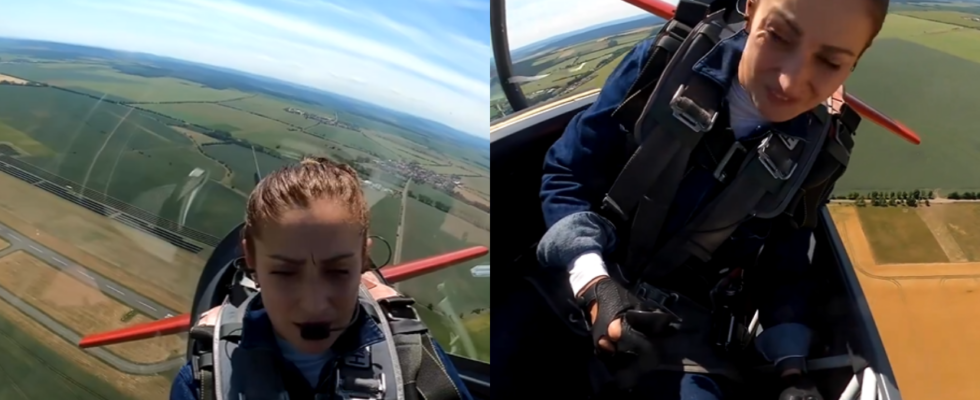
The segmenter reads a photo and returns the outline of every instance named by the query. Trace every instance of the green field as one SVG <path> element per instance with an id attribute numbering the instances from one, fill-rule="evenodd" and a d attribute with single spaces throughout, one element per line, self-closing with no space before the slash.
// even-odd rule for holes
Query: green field
<path id="1" fill-rule="evenodd" d="M 0 399 L 91 399 L 95 400 L 116 399 L 131 399 L 103 380 L 91 374 L 57 354 L 22 330 L 15 324 L 4 318 L 0 318 L 0 351 L 3 355 L 3 359 L 0 363 Z"/>
<path id="2" fill-rule="evenodd" d="M 393 256 L 392 252 L 396 243 L 397 235 L 397 230 L 401 217 L 401 197 L 386 196 L 381 192 L 370 189 L 365 189 L 365 193 L 370 207 L 371 217 L 371 234 L 379 236 L 386 240 L 391 247 L 390 251 L 382 242 L 375 242 L 371 250 L 371 256 L 374 261 L 380 265 Z"/>
<path id="3" fill-rule="evenodd" d="M 884 208 L 880 207 L 865 207 L 860 209 L 858 214 L 863 228 L 873 250 L 875 261 L 881 264 L 916 263 L 946 263 L 950 261 L 930 230 L 916 212 L 912 209 L 893 207 Z"/>
<path id="4" fill-rule="evenodd" d="M 578 93 L 601 87 L 608 76 L 619 63 L 627 52 L 637 43 L 651 36 L 659 26 L 649 27 L 561 48 L 520 60 L 515 63 L 515 74 L 522 76 L 531 76 L 548 75 L 540 79 L 521 84 L 521 89 L 532 105 L 547 102 L 564 95 Z M 491 80 L 491 120 L 503 116 L 495 106 L 507 107 L 506 100 L 498 80 L 495 78 Z M 573 84 L 575 89 L 570 92 L 566 92 Z"/>
<path id="5" fill-rule="evenodd" d="M 412 234 L 407 234 L 404 240 L 403 260 L 411 260 L 456 250 L 477 245 L 489 246 L 489 241 L 464 241 L 457 238 L 453 232 L 447 232 L 445 226 L 447 214 L 425 204 L 409 199 L 407 206 L 406 229 Z M 472 277 L 470 269 L 477 265 L 490 265 L 489 255 L 479 259 L 460 264 L 435 273 L 414 279 L 401 285 L 404 290 L 423 303 L 435 303 L 442 299 L 441 295 L 433 289 L 441 282 L 453 282 L 453 291 L 456 296 L 452 298 L 453 304 L 463 312 L 477 308 L 490 307 L 489 299 L 485 294 L 490 292 L 490 279 Z"/>
<path id="6" fill-rule="evenodd" d="M 975 78 L 980 72 L 980 31 L 902 16 L 890 15 L 883 35 L 862 59 L 856 71 L 847 83 L 848 90 L 877 109 L 901 121 L 920 134 L 923 142 L 918 146 L 910 145 L 869 121 L 863 121 L 857 138 L 853 157 L 847 172 L 836 186 L 838 192 L 881 190 L 910 190 L 918 188 L 934 188 L 949 191 L 980 188 L 980 165 L 975 162 L 980 140 L 973 129 L 980 82 Z"/>
<path id="7" fill-rule="evenodd" d="M 248 94 L 233 90 L 219 90 L 204 87 L 199 84 L 170 78 L 152 78 L 123 74 L 106 65 L 91 63 L 57 63 L 55 64 L 3 64 L 0 68 L 0 73 L 8 74 L 34 81 L 42 81 L 56 86 L 86 90 L 98 95 L 105 94 L 111 98 L 132 101 L 217 101 L 243 97 Z"/>
<path id="8" fill-rule="evenodd" d="M 452 168 L 454 173 L 489 177 L 489 152 L 446 139 L 445 133 L 429 132 L 383 113 L 374 119 L 363 112 L 346 111 L 339 102 L 307 103 L 292 95 L 252 85 L 254 92 L 240 88 L 235 79 L 200 73 L 216 84 L 194 83 L 195 69 L 170 71 L 192 78 L 148 77 L 139 73 L 157 74 L 167 68 L 90 57 L 43 60 L 0 50 L 0 73 L 33 81 L 31 86 L 0 84 L 0 144 L 16 149 L 19 160 L 70 181 L 71 190 L 103 193 L 164 218 L 176 221 L 180 210 L 166 199 L 199 167 L 209 176 L 189 207 L 185 225 L 221 239 L 243 220 L 247 194 L 254 188 L 255 167 L 264 175 L 305 155 L 323 155 L 348 163 L 365 172 L 362 176 L 397 192 L 392 194 L 363 186 L 371 211 L 371 234 L 381 236 L 394 248 L 403 211 L 401 194 L 406 179 L 380 170 L 375 158 L 418 162 L 424 166 Z M 6 358 L 0 364 L 0 398 L 53 399 L 125 399 L 105 377 L 94 377 L 19 331 L 15 325 L 0 318 L 0 349 Z M 446 282 L 453 306 L 466 314 L 462 324 L 474 337 L 481 359 L 489 360 L 489 279 L 475 280 L 468 271 L 473 265 L 489 263 L 489 256 L 436 274 L 403 282 L 407 293 L 430 303 L 442 300 L 435 285 Z M 413 260 L 478 244 L 489 245 L 489 232 L 475 228 L 456 217 L 411 200 L 406 218 L 403 260 Z M 489 225 L 489 214 L 444 195 L 455 213 Z M 448 351 L 450 340 L 446 318 L 423 311 L 423 316 Z M 323 124 L 285 111 L 289 106 L 337 120 Z M 370 256 L 380 264 L 393 255 L 382 241 L 376 241 Z M 197 273 L 201 265 L 172 265 L 191 274 Z M 324 104 L 339 104 L 336 109 Z"/>
<path id="9" fill-rule="evenodd" d="M 203 151 L 208 156 L 227 165 L 232 171 L 232 188 L 249 194 L 255 185 L 254 176 L 257 167 L 263 175 L 289 164 L 286 160 L 276 158 L 264 153 L 252 151 L 241 146 L 229 144 L 202 146 Z"/>

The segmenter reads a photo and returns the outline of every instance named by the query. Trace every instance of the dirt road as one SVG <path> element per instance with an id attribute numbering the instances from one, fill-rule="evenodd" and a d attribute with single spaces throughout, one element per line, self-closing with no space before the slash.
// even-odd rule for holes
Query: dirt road
<path id="1" fill-rule="evenodd" d="M 975 379 L 976 360 L 980 358 L 980 287 L 980 262 L 935 264 L 878 264 L 862 227 L 855 206 L 830 206 L 830 210 L 869 304 L 895 374 L 904 400 L 959 399 L 980 399 L 980 380 Z"/>

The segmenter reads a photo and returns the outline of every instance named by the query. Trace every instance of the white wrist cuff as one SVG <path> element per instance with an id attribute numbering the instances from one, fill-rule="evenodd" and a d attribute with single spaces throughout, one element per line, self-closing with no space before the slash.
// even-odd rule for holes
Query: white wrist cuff
<path id="1" fill-rule="evenodd" d="M 573 294 L 577 295 L 581 290 L 597 277 L 605 276 L 609 276 L 602 258 L 600 254 L 596 252 L 589 252 L 581 255 L 574 259 L 569 268 L 569 279 Z"/>

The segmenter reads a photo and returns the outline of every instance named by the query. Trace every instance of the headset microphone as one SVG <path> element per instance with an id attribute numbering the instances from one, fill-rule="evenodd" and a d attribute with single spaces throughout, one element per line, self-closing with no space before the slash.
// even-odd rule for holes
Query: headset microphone
<path id="1" fill-rule="evenodd" d="M 329 338 L 333 332 L 344 331 L 349 326 L 345 326 L 337 328 L 331 328 L 331 323 L 305 323 L 303 324 L 299 324 L 301 337 L 305 340 L 323 340 Z"/>

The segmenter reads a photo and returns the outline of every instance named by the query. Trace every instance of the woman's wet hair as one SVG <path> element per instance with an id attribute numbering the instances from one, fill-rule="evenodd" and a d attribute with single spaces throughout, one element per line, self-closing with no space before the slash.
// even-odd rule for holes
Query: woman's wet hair
<path id="1" fill-rule="evenodd" d="M 362 252 L 365 268 L 369 266 L 366 241 L 370 223 L 369 211 L 358 174 L 352 167 L 323 157 L 306 157 L 298 163 L 281 168 L 262 179 L 250 194 L 246 207 L 245 225 L 242 234 L 248 254 L 254 254 L 254 240 L 261 236 L 262 226 L 275 221 L 284 213 L 290 210 L 308 208 L 312 203 L 322 200 L 331 200 L 337 207 L 346 207 L 351 216 L 352 222 L 360 226 L 360 234 L 364 238 Z"/>

